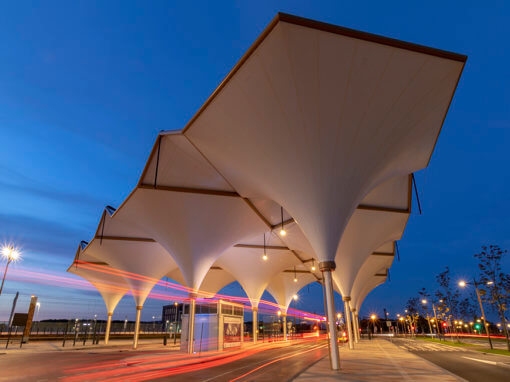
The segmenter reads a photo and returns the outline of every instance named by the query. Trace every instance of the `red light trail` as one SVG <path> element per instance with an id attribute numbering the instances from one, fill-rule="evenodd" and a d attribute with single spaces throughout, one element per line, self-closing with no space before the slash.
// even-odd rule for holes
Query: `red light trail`
<path id="1" fill-rule="evenodd" d="M 105 380 L 112 382 L 138 382 L 208 369 L 234 362 L 261 352 L 272 349 L 290 346 L 290 342 L 280 342 L 271 344 L 260 344 L 253 348 L 224 352 L 205 352 L 206 356 L 190 355 L 182 354 L 147 357 L 142 358 L 133 363 L 125 362 L 107 362 L 100 364 L 65 370 L 69 374 L 78 374 L 61 378 L 65 382 L 75 382 Z M 321 344 L 308 350 L 295 352 L 289 355 L 274 359 L 242 376 L 247 375 L 276 362 L 328 346 Z M 301 344 L 315 342 L 321 339 L 325 339 L 325 335 L 318 338 L 293 341 L 292 344 Z M 111 368 L 108 370 L 97 370 Z"/>
<path id="2" fill-rule="evenodd" d="M 185 295 L 180 295 L 175 293 L 195 293 L 210 299 L 222 299 L 234 301 L 242 303 L 248 311 L 252 309 L 250 300 L 246 297 L 241 297 L 219 294 L 215 294 L 186 287 L 177 283 L 156 279 L 116 269 L 106 266 L 77 260 L 73 265 L 79 268 L 86 269 L 89 271 L 98 272 L 98 279 L 101 280 L 101 273 L 107 274 L 113 276 L 135 280 L 152 284 L 165 288 L 165 291 L 152 290 L 148 296 L 149 298 L 167 301 L 189 301 L 189 297 Z M 53 286 L 66 287 L 71 287 L 76 289 L 93 290 L 97 290 L 96 286 L 110 292 L 125 293 L 126 287 L 117 285 L 113 282 L 94 282 L 95 286 L 85 280 L 77 279 L 72 276 L 40 272 L 22 268 L 16 268 L 11 271 L 11 277 L 18 281 L 28 282 Z M 300 310 L 289 308 L 287 311 L 287 316 L 316 321 L 324 321 L 324 317 L 316 315 Z M 279 310 L 285 308 L 273 302 L 260 299 L 259 303 L 265 307 L 259 308 L 259 312 L 264 314 L 274 314 Z M 138 295 L 140 292 L 136 290 L 130 290 L 128 293 L 132 295 Z"/>

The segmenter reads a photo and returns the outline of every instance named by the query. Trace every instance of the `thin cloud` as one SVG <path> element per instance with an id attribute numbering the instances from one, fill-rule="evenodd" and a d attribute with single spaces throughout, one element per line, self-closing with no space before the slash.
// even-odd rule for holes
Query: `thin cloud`
<path id="1" fill-rule="evenodd" d="M 22 246 L 24 251 L 39 252 L 57 256 L 64 256 L 71 259 L 76 247 L 83 234 L 81 230 L 75 229 L 64 222 L 57 222 L 45 220 L 30 216 L 10 214 L 0 214 L 0 227 L 3 227 L 1 241 L 13 241 Z"/>
<path id="2" fill-rule="evenodd" d="M 60 190 L 44 185 L 29 177 L 17 171 L 1 165 L 0 170 L 0 188 L 9 192 L 21 193 L 47 199 L 52 201 L 56 201 L 64 204 L 79 205 L 86 207 L 96 207 L 104 204 L 104 201 L 97 197 L 83 193 L 78 193 Z"/>

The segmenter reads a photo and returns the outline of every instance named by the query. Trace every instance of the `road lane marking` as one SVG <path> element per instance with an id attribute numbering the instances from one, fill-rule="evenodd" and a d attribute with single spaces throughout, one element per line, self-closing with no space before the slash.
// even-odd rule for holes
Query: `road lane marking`
<path id="1" fill-rule="evenodd" d="M 265 367 L 277 362 L 300 355 L 322 348 L 324 348 L 328 345 L 321 345 L 323 346 L 318 346 L 313 348 L 282 357 L 275 359 L 257 367 L 242 375 L 230 380 L 229 382 L 233 382 L 243 378 Z"/>
<path id="2" fill-rule="evenodd" d="M 492 365 L 497 365 L 497 362 L 492 361 L 482 360 L 474 358 L 468 357 L 463 356 L 462 358 L 464 358 L 480 362 Z"/>
<path id="3" fill-rule="evenodd" d="M 204 382 L 208 382 L 214 380 L 218 378 L 246 368 L 251 367 L 255 365 L 259 365 L 272 360 L 276 360 L 281 357 L 279 354 L 278 356 L 261 361 L 257 361 L 251 364 L 242 366 L 234 369 L 229 370 L 221 374 L 216 375 L 208 379 L 201 381 Z M 293 346 L 297 346 L 297 347 L 291 354 L 295 354 L 301 350 L 299 349 L 306 349 L 308 348 L 312 350 L 315 350 L 326 347 L 328 345 L 314 344 L 311 348 L 307 346 L 300 346 L 304 344 L 297 344 L 295 345 L 290 345 Z M 272 349 L 267 349 L 269 350 L 273 350 L 274 348 Z"/>

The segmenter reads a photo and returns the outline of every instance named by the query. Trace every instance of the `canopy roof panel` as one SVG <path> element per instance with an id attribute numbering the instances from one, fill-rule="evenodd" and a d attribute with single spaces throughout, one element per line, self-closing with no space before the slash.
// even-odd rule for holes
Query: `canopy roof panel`
<path id="1" fill-rule="evenodd" d="M 374 276 L 369 280 L 367 282 L 364 287 L 361 291 L 359 296 L 354 300 L 353 301 L 352 306 L 355 306 L 358 312 L 360 311 L 362 303 L 363 303 L 368 294 L 372 291 L 377 287 L 385 283 L 387 278 L 387 275 L 383 276 Z"/>
<path id="2" fill-rule="evenodd" d="M 243 288 L 251 302 L 252 306 L 257 307 L 260 299 L 269 282 L 279 273 L 287 269 L 293 269 L 294 266 L 302 266 L 301 263 L 291 251 L 282 249 L 265 249 L 269 260 L 265 261 L 262 258 L 264 252 L 262 248 L 239 247 L 234 246 L 223 253 L 217 261 L 216 264 L 227 271 L 236 278 Z"/>
<path id="3" fill-rule="evenodd" d="M 93 257 L 104 260 L 112 267 L 118 270 L 126 272 L 125 279 L 131 290 L 137 306 L 143 306 L 145 300 L 152 288 L 163 276 L 176 267 L 176 263 L 163 247 L 156 242 L 152 242 L 121 240 L 102 240 L 97 238 L 92 240 L 84 251 L 86 253 L 90 253 Z"/>
<path id="4" fill-rule="evenodd" d="M 218 293 L 221 289 L 230 284 L 236 280 L 230 273 L 218 267 L 213 266 L 209 270 L 205 277 L 200 286 L 200 290 L 198 294 L 201 295 L 201 292 L 205 292 L 208 294 L 214 294 Z M 185 279 L 178 268 L 168 274 L 167 276 L 172 279 L 182 284 L 182 285 L 186 285 Z"/>
<path id="5" fill-rule="evenodd" d="M 333 276 L 337 283 L 343 296 L 351 296 L 353 286 L 356 276 L 366 259 L 370 257 L 373 252 L 385 242 L 399 240 L 403 234 L 409 215 L 397 213 L 383 213 L 371 211 L 356 210 L 349 222 L 342 238 L 335 260 L 338 265 Z"/>
<path id="6" fill-rule="evenodd" d="M 159 186 L 168 187 L 174 186 L 183 188 L 213 190 L 220 190 L 234 192 L 232 188 L 225 180 L 200 153 L 193 146 L 185 136 L 177 132 L 172 134 L 160 134 L 153 149 L 139 182 L 139 186 L 146 186 L 155 187 Z"/>
<path id="7" fill-rule="evenodd" d="M 239 197 L 153 189 L 143 189 L 137 188 L 123 207 L 115 215 L 144 227 L 158 243 L 159 243 L 173 256 L 181 271 L 188 287 L 195 289 L 199 289 L 203 279 L 220 254 L 244 238 L 260 231 L 260 237 L 267 228 L 264 223 L 243 199 Z"/>
<path id="8" fill-rule="evenodd" d="M 116 275 L 115 270 L 101 263 L 99 264 L 102 265 L 94 270 L 93 263 L 91 265 L 78 262 L 72 264 L 67 271 L 83 278 L 91 283 L 99 292 L 103 298 L 106 308 L 108 313 L 112 313 L 119 302 L 129 289 L 129 286 L 123 277 Z"/>
<path id="9" fill-rule="evenodd" d="M 294 281 L 294 273 L 290 272 L 281 272 L 272 278 L 271 282 L 267 286 L 268 291 L 275 299 L 278 304 L 284 307 L 282 310 L 285 314 L 295 295 L 299 298 L 298 293 L 305 286 L 313 282 L 317 282 L 317 278 L 311 273 L 297 273 L 297 282 Z"/>
<path id="10" fill-rule="evenodd" d="M 391 267 L 394 259 L 394 251 L 393 242 L 390 242 L 380 247 L 366 259 L 356 276 L 351 293 L 351 297 L 353 301 L 357 301 L 359 296 L 363 294 L 363 291 L 367 285 L 370 285 L 370 280 L 377 276 L 376 275 L 386 274 L 388 269 Z M 390 252 L 383 252 L 387 249 L 389 243 L 392 248 Z"/>
<path id="11" fill-rule="evenodd" d="M 118 303 L 129 289 L 129 286 L 124 277 L 120 275 L 106 263 L 98 259 L 87 253 L 83 253 L 83 249 L 86 249 L 87 242 L 82 242 L 79 246 L 73 264 L 67 270 L 67 272 L 75 274 L 90 282 L 99 292 L 103 298 L 108 314 L 113 312 Z"/>
<path id="12" fill-rule="evenodd" d="M 334 259 L 340 238 L 354 209 L 373 188 L 388 179 L 409 174 L 427 165 L 466 58 L 452 54 L 436 54 L 430 49 L 408 49 L 410 44 L 393 45 L 384 40 L 373 40 L 324 30 L 315 23 L 305 24 L 280 15 L 184 130 L 185 134 L 243 197 L 273 199 L 296 219 L 322 261 Z"/>
<path id="13" fill-rule="evenodd" d="M 368 193 L 361 202 L 359 208 L 364 209 L 368 209 L 370 208 L 391 211 L 391 210 L 405 212 L 410 212 L 411 208 L 412 186 L 412 175 L 405 175 L 392 178 L 380 184 Z"/>

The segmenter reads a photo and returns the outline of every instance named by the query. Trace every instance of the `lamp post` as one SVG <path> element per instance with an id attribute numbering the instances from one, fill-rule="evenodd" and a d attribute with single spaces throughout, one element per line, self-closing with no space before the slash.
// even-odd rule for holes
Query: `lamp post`
<path id="1" fill-rule="evenodd" d="M 2 256 L 7 259 L 7 262 L 4 273 L 1 286 L 0 287 L 0 295 L 1 295 L 3 288 L 8 268 L 11 262 L 18 260 L 20 256 L 20 252 L 12 245 L 7 245 L 2 248 Z"/>
<path id="2" fill-rule="evenodd" d="M 174 346 L 176 343 L 177 325 L 178 307 L 178 303 L 176 302 L 174 302 L 175 309 L 174 322 Z"/>
<path id="3" fill-rule="evenodd" d="M 482 284 L 478 282 L 474 279 L 471 283 L 463 281 L 460 281 L 459 284 L 460 287 L 465 287 L 468 285 L 473 285 L 475 288 L 476 293 L 477 297 L 480 307 L 482 317 L 486 331 L 488 340 L 489 342 L 490 348 L 493 349 L 493 346 L 489 331 L 489 326 L 488 326 L 484 312 L 482 301 L 479 293 L 478 286 Z"/>

